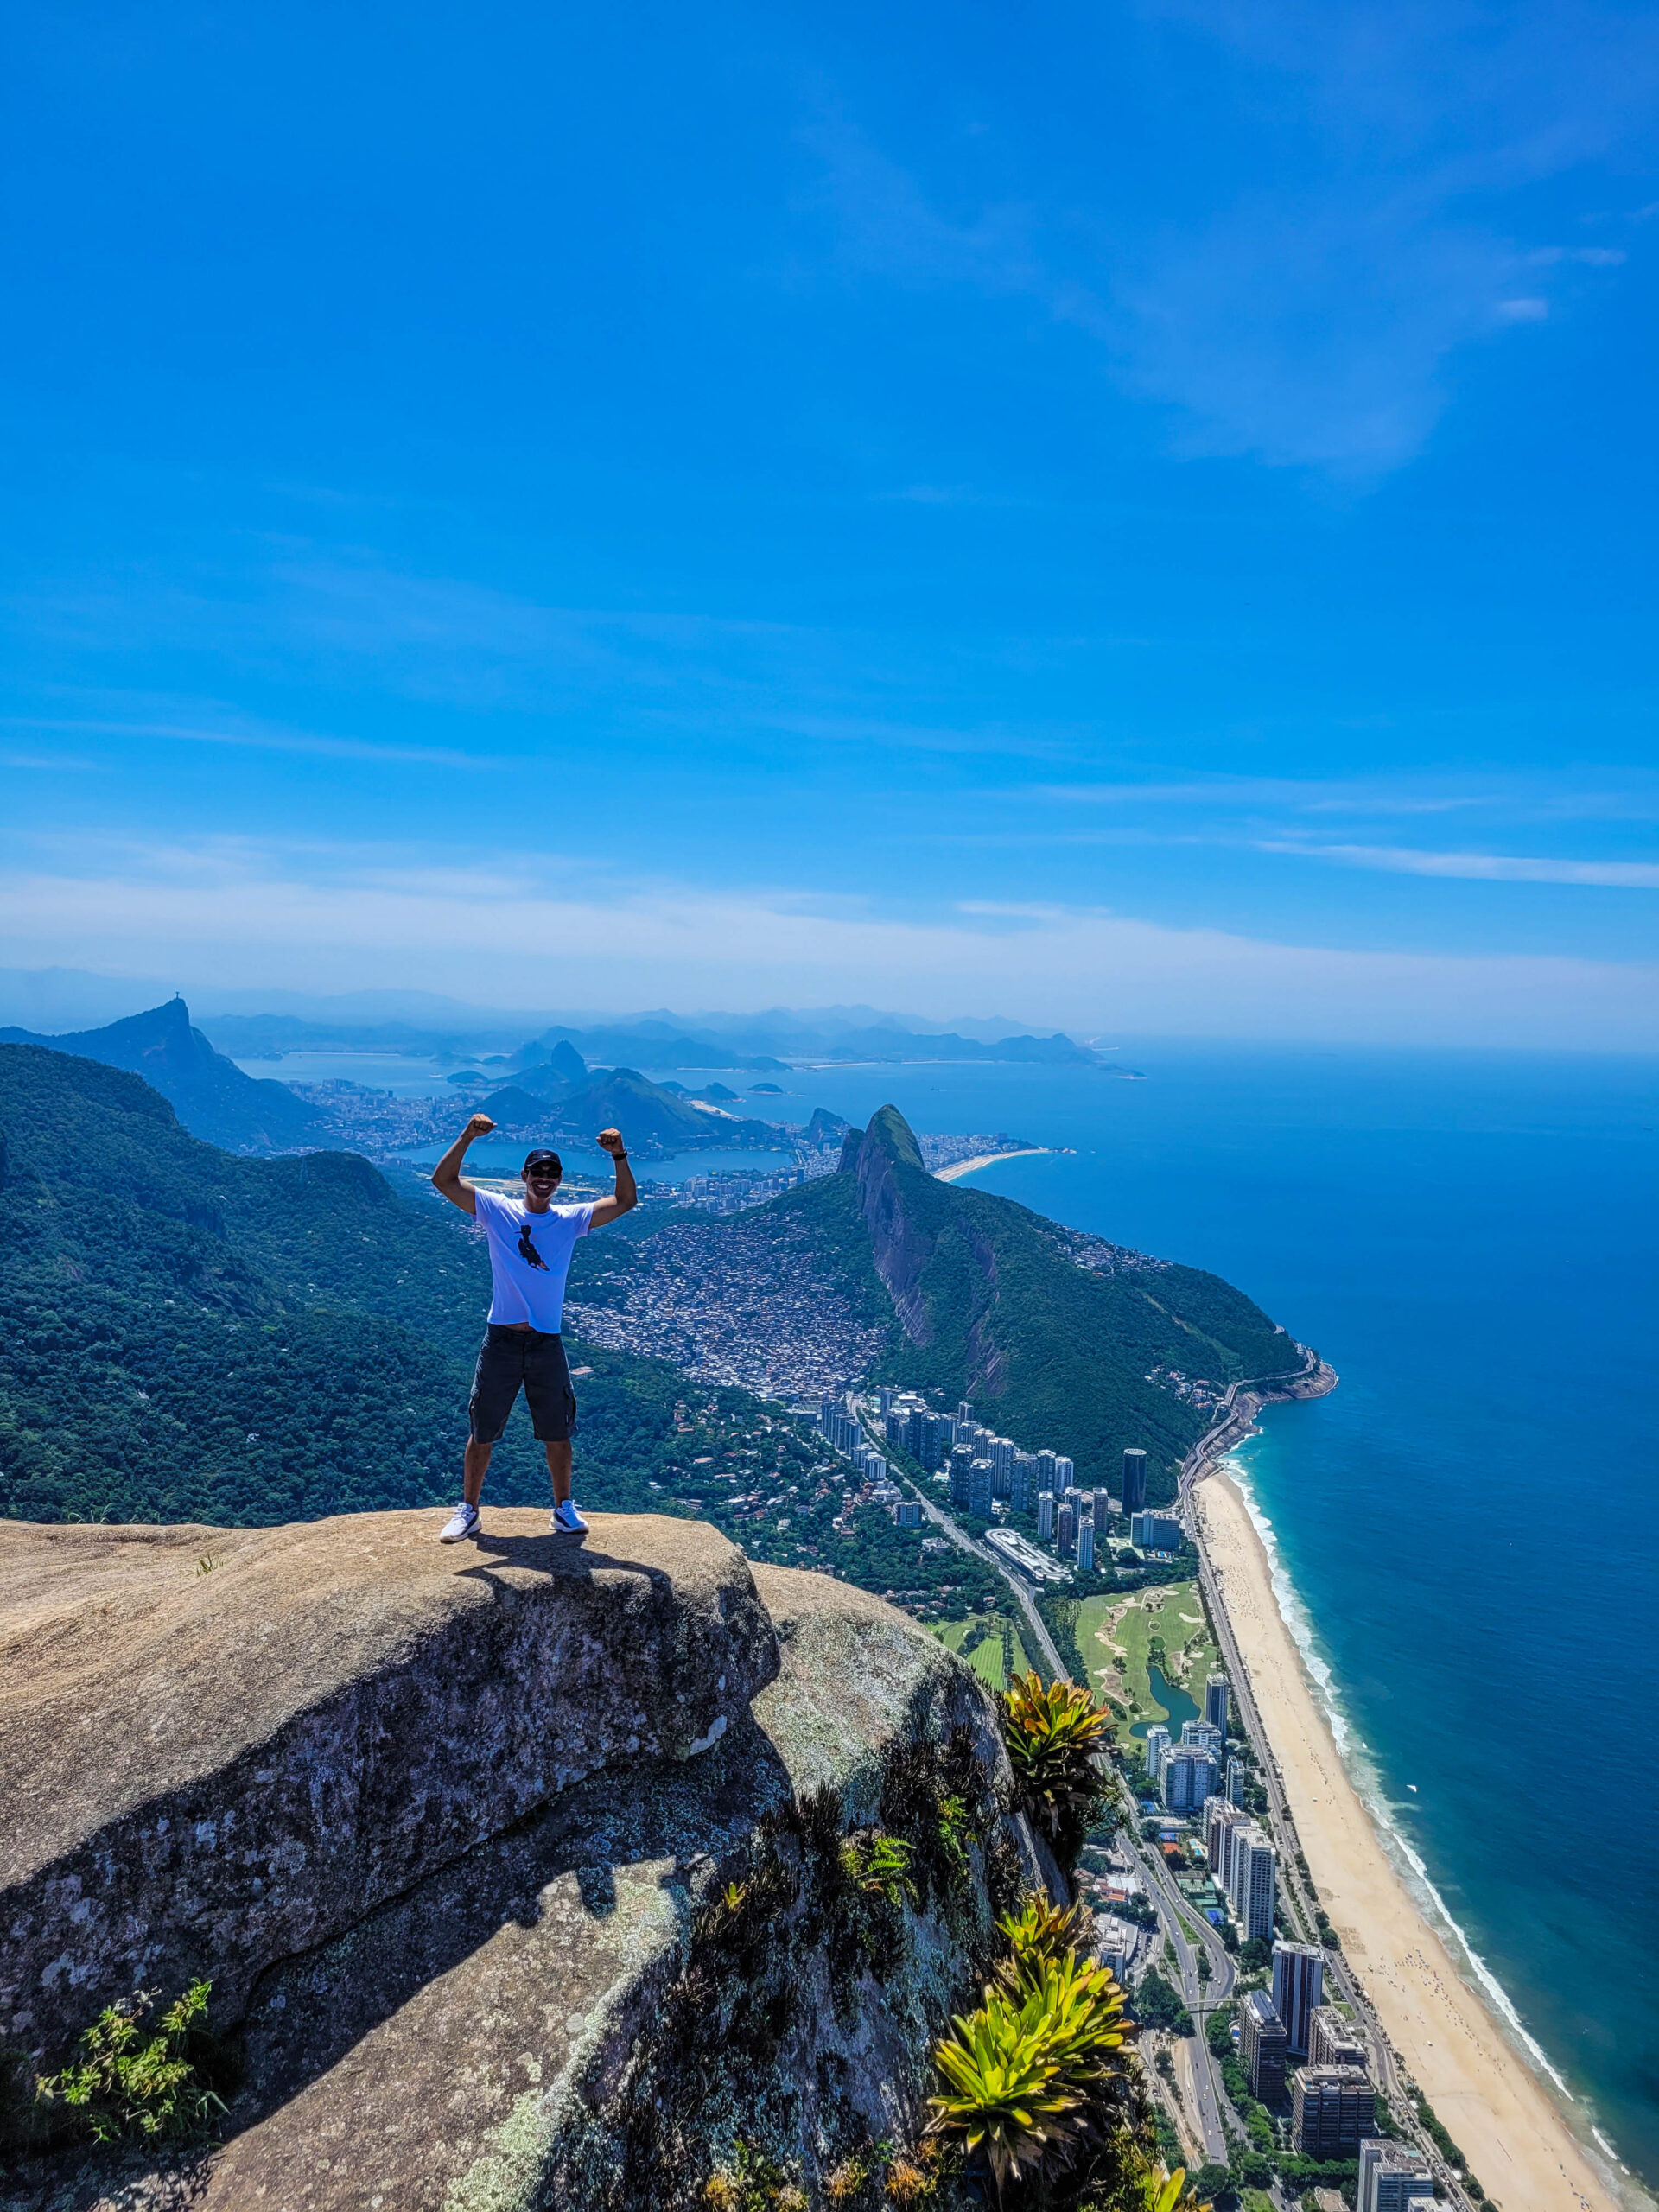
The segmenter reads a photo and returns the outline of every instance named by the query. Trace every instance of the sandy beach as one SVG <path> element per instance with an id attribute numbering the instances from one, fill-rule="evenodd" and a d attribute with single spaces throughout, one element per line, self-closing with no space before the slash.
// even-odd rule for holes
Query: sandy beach
<path id="1" fill-rule="evenodd" d="M 976 1156 L 953 1163 L 935 1172 L 935 1179 L 944 1181 L 954 1181 L 969 1173 L 1001 1161 L 1045 1154 L 1052 1147 L 1032 1147 L 1019 1150 Z"/>
<path id="2" fill-rule="evenodd" d="M 1349 1779 L 1272 1590 L 1268 1560 L 1236 1484 L 1223 1472 L 1199 1482 L 1193 1492 L 1202 1539 L 1275 1759 L 1312 1876 L 1342 1943 L 1403 2063 L 1503 2212 L 1610 2212 L 1616 2202 L 1540 2080 L 1512 2046 L 1485 2004 L 1460 1976 L 1387 1855 L 1370 1816 Z"/>

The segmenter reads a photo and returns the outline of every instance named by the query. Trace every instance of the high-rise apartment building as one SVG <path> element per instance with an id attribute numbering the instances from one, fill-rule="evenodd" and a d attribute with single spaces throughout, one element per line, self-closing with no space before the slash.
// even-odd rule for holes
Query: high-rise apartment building
<path id="1" fill-rule="evenodd" d="M 1057 1490 L 1064 1491 L 1072 1486 L 1074 1482 L 1074 1468 L 1072 1460 L 1065 1455 L 1057 1453 L 1055 1457 L 1055 1475 Z"/>
<path id="2" fill-rule="evenodd" d="M 996 1496 L 1005 1497 L 1008 1496 L 1016 1448 L 1011 1439 L 997 1435 L 991 1440 L 987 1456 L 990 1459 L 994 1472 L 994 1491 Z"/>
<path id="3" fill-rule="evenodd" d="M 1107 1490 L 1102 1486 L 1093 1491 L 1093 1518 L 1100 1538 L 1103 1542 L 1113 1512 L 1112 1500 Z"/>
<path id="4" fill-rule="evenodd" d="M 993 1495 L 993 1465 L 988 1459 L 976 1458 L 969 1465 L 967 1507 L 971 1514 L 987 1519 L 991 1518 Z"/>
<path id="5" fill-rule="evenodd" d="M 1310 2015 L 1308 2054 L 1310 2063 L 1316 2067 L 1339 2065 L 1366 2067 L 1369 2059 L 1366 2050 L 1350 2022 L 1335 2005 L 1318 2004 Z"/>
<path id="6" fill-rule="evenodd" d="M 1163 1758 L 1160 1777 L 1161 1801 L 1170 1813 L 1196 1817 L 1215 1792 L 1216 1762 L 1212 1754 L 1201 1748 L 1183 1745 L 1171 1746 Z"/>
<path id="7" fill-rule="evenodd" d="M 1246 1938 L 1271 1937 L 1276 1895 L 1276 1858 L 1271 1841 L 1265 1831 L 1252 1822 L 1234 1840 L 1231 1880 L 1229 1891 L 1238 1923 Z"/>
<path id="8" fill-rule="evenodd" d="M 912 1529 L 920 1527 L 923 1517 L 922 1507 L 918 1500 L 901 1498 L 892 1506 L 892 1517 L 895 1526 L 904 1529 Z"/>
<path id="9" fill-rule="evenodd" d="M 1169 1749 L 1171 1741 L 1169 1730 L 1160 1723 L 1147 1728 L 1145 1742 L 1145 1759 L 1149 1778 L 1155 1790 L 1159 1783 L 1164 1758 Z"/>
<path id="10" fill-rule="evenodd" d="M 1143 1510 L 1135 1514 L 1130 1520 L 1130 1541 L 1138 1549 L 1154 1553 L 1176 1554 L 1181 1549 L 1183 1534 L 1179 1520 L 1171 1516 Z"/>
<path id="11" fill-rule="evenodd" d="M 1009 1501 L 1012 1511 L 1024 1513 L 1031 1510 L 1034 1495 L 1033 1478 L 1036 1471 L 1036 1462 L 1033 1455 L 1016 1452 L 1010 1479 Z"/>
<path id="12" fill-rule="evenodd" d="M 1360 2139 L 1374 2135 L 1376 2092 L 1363 2069 L 1343 2066 L 1317 2068 L 1309 2066 L 1296 2069 L 1292 2081 L 1292 2144 L 1299 2154 L 1324 2161 L 1357 2158 Z"/>
<path id="13" fill-rule="evenodd" d="M 1257 1990 L 1247 1993 L 1238 2009 L 1239 2059 L 1255 2096 L 1265 2106 L 1281 2105 L 1286 2096 L 1287 2044 L 1286 2029 L 1268 1992 Z"/>
<path id="14" fill-rule="evenodd" d="M 1147 1456 L 1144 1449 L 1131 1447 L 1124 1451 L 1122 1466 L 1122 1510 L 1126 1516 L 1144 1510 L 1147 1503 Z"/>
<path id="15" fill-rule="evenodd" d="M 1057 1479 L 1056 1456 L 1052 1449 L 1043 1448 L 1037 1452 L 1036 1485 L 1039 1490 L 1046 1489 L 1058 1493 L 1062 1486 Z"/>
<path id="16" fill-rule="evenodd" d="M 1211 1753 L 1219 1767 L 1223 1757 L 1224 1746 L 1221 1732 L 1209 1721 L 1193 1719 L 1183 1724 L 1181 1736 L 1183 1745 L 1204 1749 Z"/>
<path id="17" fill-rule="evenodd" d="M 1075 1505 L 1068 1500 L 1060 1505 L 1057 1519 L 1057 1551 L 1061 1557 L 1071 1557 L 1075 1548 L 1077 1516 Z"/>
<path id="18" fill-rule="evenodd" d="M 1205 1805 L 1205 1824 L 1206 1858 L 1211 1872 L 1230 1895 L 1233 1843 L 1236 1835 L 1249 1825 L 1248 1817 L 1225 1798 L 1212 1796 Z"/>
<path id="19" fill-rule="evenodd" d="M 1435 2190 L 1433 2172 L 1426 2158 L 1398 2139 L 1361 2139 L 1358 2152 L 1357 2212 L 1404 2212 L 1417 2201 L 1432 2199 Z"/>
<path id="20" fill-rule="evenodd" d="M 972 1446 L 966 1444 L 958 1444 L 953 1447 L 949 1462 L 950 1482 L 949 1486 L 950 1501 L 952 1506 L 965 1509 L 969 1504 L 969 1470 L 973 1462 Z"/>
<path id="21" fill-rule="evenodd" d="M 1217 1729 L 1224 1744 L 1227 1734 L 1230 1705 L 1230 1682 L 1224 1673 L 1211 1672 L 1206 1679 L 1204 1717 L 1205 1721 Z"/>
<path id="22" fill-rule="evenodd" d="M 1041 1542 L 1052 1541 L 1055 1532 L 1055 1497 L 1051 1491 L 1045 1490 L 1038 1497 L 1036 1508 L 1038 1540 Z"/>
<path id="23" fill-rule="evenodd" d="M 1236 1756 L 1228 1760 L 1226 1777 L 1226 1789 L 1228 1799 L 1234 1806 L 1242 1808 L 1244 1803 L 1244 1788 L 1246 1771 L 1243 1761 Z"/>
<path id="24" fill-rule="evenodd" d="M 1325 1957 L 1321 1948 L 1279 1940 L 1274 1942 L 1272 1962 L 1272 1993 L 1274 2005 L 1286 2028 L 1292 2057 L 1309 2056 L 1312 2014 L 1322 2003 Z"/>
<path id="25" fill-rule="evenodd" d="M 894 1393 L 893 1386 L 880 1386 L 879 1392 L 879 1410 L 885 1418 L 892 1410 Z"/>
<path id="26" fill-rule="evenodd" d="M 1077 1533 L 1077 1563 L 1080 1573 L 1091 1573 L 1095 1571 L 1096 1555 L 1095 1524 L 1086 1516 L 1079 1522 Z"/>

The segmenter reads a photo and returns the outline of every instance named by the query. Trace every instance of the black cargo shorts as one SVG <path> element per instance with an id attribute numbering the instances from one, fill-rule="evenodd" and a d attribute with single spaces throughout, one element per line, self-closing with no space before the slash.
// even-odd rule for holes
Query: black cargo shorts
<path id="1" fill-rule="evenodd" d="M 560 1334 L 490 1324 L 479 1354 L 469 1403 L 471 1440 L 492 1444 L 499 1440 L 521 1386 L 531 1415 L 535 1437 L 543 1443 L 569 1441 L 576 1419 L 576 1403 L 562 1338 Z"/>

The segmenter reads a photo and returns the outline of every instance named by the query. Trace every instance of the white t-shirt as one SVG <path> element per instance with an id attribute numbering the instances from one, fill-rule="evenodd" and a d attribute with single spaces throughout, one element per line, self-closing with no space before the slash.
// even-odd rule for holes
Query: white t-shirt
<path id="1" fill-rule="evenodd" d="M 560 1332 L 563 1294 L 575 1241 L 588 1232 L 594 1207 L 594 1202 L 552 1206 L 543 1212 L 532 1211 L 523 1199 L 510 1198 L 480 1188 L 475 1191 L 475 1217 L 486 1231 L 494 1289 L 487 1320 L 494 1324 L 527 1323 L 538 1332 Z"/>

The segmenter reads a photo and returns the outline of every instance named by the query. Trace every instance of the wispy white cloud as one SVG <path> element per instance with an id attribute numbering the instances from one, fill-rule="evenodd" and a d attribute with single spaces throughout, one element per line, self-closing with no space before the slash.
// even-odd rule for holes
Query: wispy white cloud
<path id="1" fill-rule="evenodd" d="M 1246 455 L 1364 479 L 1401 466 L 1421 451 L 1448 401 L 1447 360 L 1459 346 L 1550 317 L 1550 294 L 1515 281 L 1520 270 L 1616 270 L 1625 248 L 1529 246 L 1496 213 L 1504 196 L 1650 143 L 1659 85 L 1659 18 L 1586 0 L 1529 0 L 1497 18 L 1477 5 L 1319 4 L 1319 0 L 1144 0 L 1143 14 L 1225 49 L 1243 78 L 1236 114 L 1262 113 L 1259 142 L 1208 207 L 1149 225 L 1139 212 L 1048 207 L 1039 191 L 943 211 L 940 196 L 838 119 L 811 134 L 824 168 L 839 264 L 911 286 L 971 285 L 991 297 L 1028 300 L 1097 340 L 1119 384 L 1178 410 L 1177 448 L 1191 454 Z M 1185 170 L 1177 199 L 1191 201 L 1195 178 Z"/>
<path id="2" fill-rule="evenodd" d="M 1401 787 L 1400 782 L 1319 781 L 1286 778 L 1214 777 L 1163 783 L 1114 782 L 1051 785 L 1033 787 L 1026 795 L 1046 801 L 1105 807 L 1173 805 L 1221 810 L 1257 806 L 1306 813 L 1438 814 L 1489 804 L 1490 794 L 1463 790 L 1437 791 Z"/>
<path id="3" fill-rule="evenodd" d="M 340 738 L 240 721 L 206 722 L 15 715 L 0 716 L 0 727 L 74 735 L 108 737 L 118 741 L 153 740 L 378 762 L 474 768 L 505 765 L 495 758 L 449 748 Z M 17 764 L 63 766 L 61 760 Z"/>
<path id="4" fill-rule="evenodd" d="M 1659 974 L 1650 966 L 1549 957 L 1448 957 L 1272 942 L 1211 929 L 1174 930 L 1094 907 L 990 902 L 899 917 L 856 900 L 822 901 L 788 892 L 715 892 L 674 881 L 639 882 L 549 858 L 506 878 L 450 854 L 435 875 L 418 854 L 365 853 L 356 865 L 286 849 L 245 847 L 209 852 L 70 857 L 0 874 L 0 925 L 17 962 L 107 967 L 112 957 L 200 985 L 326 988 L 409 986 L 472 992 L 485 971 L 493 996 L 575 998 L 587 1004 L 690 1001 L 747 1009 L 797 998 L 894 997 L 939 1014 L 973 1004 L 1017 1002 L 1024 1017 L 1089 1031 L 1114 1027 L 1171 1033 L 1659 1050 Z"/>
<path id="5" fill-rule="evenodd" d="M 1428 877 L 1489 881 L 1540 883 L 1631 889 L 1659 889 L 1659 862 L 1513 855 L 1347 844 L 1320 844 L 1258 840 L 1257 849 L 1337 861 L 1355 868 Z"/>

